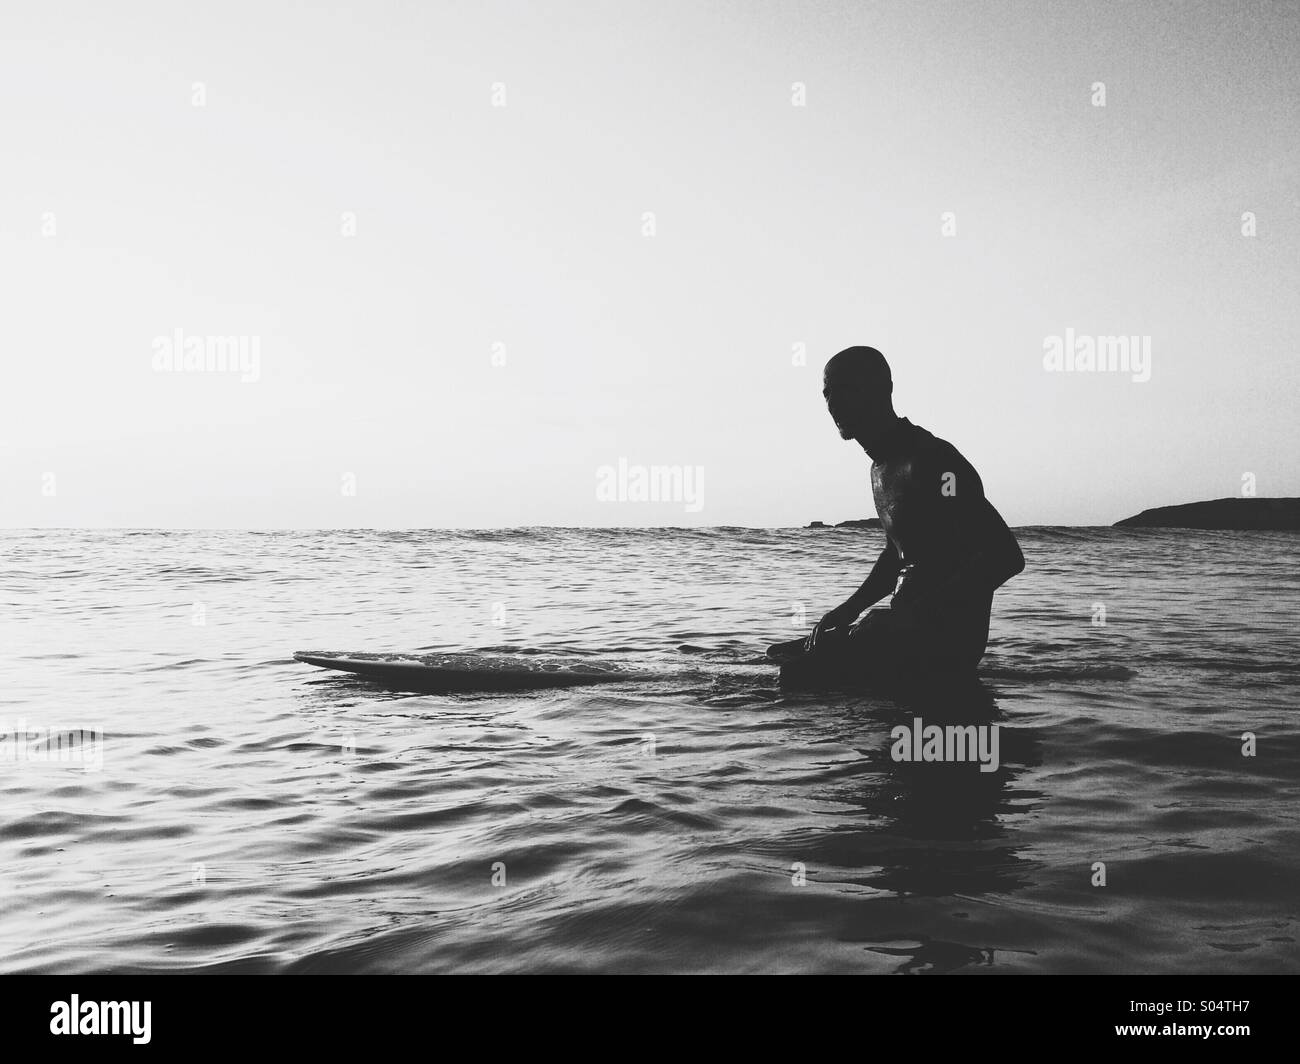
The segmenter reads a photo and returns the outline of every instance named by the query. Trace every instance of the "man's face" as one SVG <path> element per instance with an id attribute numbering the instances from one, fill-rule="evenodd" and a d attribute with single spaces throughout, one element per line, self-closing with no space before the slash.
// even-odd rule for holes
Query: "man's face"
<path id="1" fill-rule="evenodd" d="M 879 420 L 873 413 L 878 405 L 878 399 L 857 375 L 828 369 L 824 376 L 823 394 L 830 414 L 842 438 L 846 440 L 856 439 L 862 440 L 871 438 L 873 425 Z"/>

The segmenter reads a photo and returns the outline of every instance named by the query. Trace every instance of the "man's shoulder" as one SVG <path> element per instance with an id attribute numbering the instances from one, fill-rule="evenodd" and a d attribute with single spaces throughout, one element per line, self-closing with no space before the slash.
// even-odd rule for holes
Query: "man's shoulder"
<path id="1" fill-rule="evenodd" d="M 975 483 L 978 492 L 982 492 L 982 479 L 972 463 L 949 441 L 939 437 L 919 426 L 914 426 L 916 431 L 915 444 L 911 449 L 911 463 L 914 475 L 924 479 L 932 476 L 947 477 L 951 474 L 964 483 Z"/>
<path id="2" fill-rule="evenodd" d="M 921 426 L 912 423 L 913 437 L 913 447 L 916 452 L 925 455 L 932 455 L 939 458 L 954 457 L 964 462 L 965 460 L 960 451 L 946 439 L 937 436 Z"/>

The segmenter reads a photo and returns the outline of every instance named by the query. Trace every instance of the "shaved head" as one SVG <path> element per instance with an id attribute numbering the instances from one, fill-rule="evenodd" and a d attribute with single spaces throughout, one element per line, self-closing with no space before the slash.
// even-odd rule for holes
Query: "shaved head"
<path id="1" fill-rule="evenodd" d="M 830 413 L 843 439 L 854 439 L 865 445 L 896 419 L 892 403 L 892 375 L 888 364 L 881 352 L 870 346 L 853 346 L 840 351 L 826 363 L 823 376 L 823 394 Z"/>
<path id="2" fill-rule="evenodd" d="M 827 362 L 824 371 L 824 380 L 829 381 L 832 376 L 840 380 L 873 390 L 892 392 L 892 375 L 889 365 L 881 352 L 870 346 L 853 346 L 840 351 Z"/>

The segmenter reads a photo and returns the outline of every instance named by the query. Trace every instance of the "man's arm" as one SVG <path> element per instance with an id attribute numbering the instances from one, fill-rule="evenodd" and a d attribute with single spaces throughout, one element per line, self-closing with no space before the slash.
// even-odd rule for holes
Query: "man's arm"
<path id="1" fill-rule="evenodd" d="M 865 581 L 839 609 L 854 611 L 849 623 L 863 612 L 886 596 L 892 593 L 901 570 L 901 559 L 892 541 L 887 539 L 886 544 Z"/>
<path id="2" fill-rule="evenodd" d="M 990 593 L 1025 569 L 1025 560 L 1014 535 L 991 503 L 981 498 L 972 519 L 964 524 L 969 537 L 970 553 L 956 561 L 936 586 L 936 593 L 946 597 L 964 598 L 969 595 Z"/>
<path id="3" fill-rule="evenodd" d="M 806 650 L 814 650 L 820 638 L 828 629 L 844 627 L 853 623 L 861 613 L 893 591 L 901 568 L 901 560 L 893 542 L 889 539 L 865 581 L 844 603 L 827 613 L 814 628 L 805 643 Z"/>
<path id="4" fill-rule="evenodd" d="M 984 500 L 985 516 L 983 526 L 985 534 L 976 558 L 974 568 L 976 577 L 991 591 L 1025 570 L 1025 560 L 1017 540 L 1001 516 L 988 500 Z"/>
<path id="5" fill-rule="evenodd" d="M 986 497 L 978 473 L 953 449 L 945 464 L 958 472 L 951 474 L 933 469 L 927 471 L 926 482 L 943 485 L 947 476 L 949 495 L 941 488 L 933 497 L 927 513 L 933 529 L 924 581 L 907 588 L 894 601 L 894 606 L 919 618 L 953 604 L 973 601 L 992 592 L 1025 568 L 1024 557 L 1013 533 Z"/>

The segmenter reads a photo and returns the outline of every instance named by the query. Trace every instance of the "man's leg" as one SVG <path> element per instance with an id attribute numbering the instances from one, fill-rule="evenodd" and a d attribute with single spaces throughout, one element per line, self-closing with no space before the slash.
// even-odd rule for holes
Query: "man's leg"
<path id="1" fill-rule="evenodd" d="M 942 623 L 920 627 L 905 625 L 891 608 L 874 609 L 850 629 L 840 651 L 847 669 L 867 682 L 923 683 L 928 684 L 974 679 L 987 643 L 990 601 L 971 603 L 949 612 Z"/>
<path id="2" fill-rule="evenodd" d="M 878 607 L 868 612 L 859 622 L 846 629 L 835 629 L 822 636 L 815 651 L 803 651 L 799 640 L 771 648 L 768 654 L 781 662 L 781 683 L 793 687 L 866 686 L 874 684 L 963 681 L 975 678 L 987 642 L 992 594 L 950 611 L 942 624 L 917 629 L 903 625 L 890 607 Z"/>

